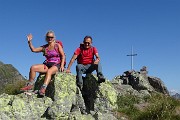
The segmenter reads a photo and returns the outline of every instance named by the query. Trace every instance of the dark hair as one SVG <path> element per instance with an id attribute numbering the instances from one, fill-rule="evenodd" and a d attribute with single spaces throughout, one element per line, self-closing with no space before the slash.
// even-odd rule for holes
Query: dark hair
<path id="1" fill-rule="evenodd" d="M 90 38 L 92 42 L 92 37 L 90 36 L 85 36 L 84 39 L 84 41 L 89 38 Z"/>

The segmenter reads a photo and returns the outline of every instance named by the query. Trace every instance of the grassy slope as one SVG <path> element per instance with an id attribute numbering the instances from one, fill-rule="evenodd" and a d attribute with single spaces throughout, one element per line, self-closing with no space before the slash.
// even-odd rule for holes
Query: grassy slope
<path id="1" fill-rule="evenodd" d="M 0 67 L 0 94 L 4 93 L 11 94 L 17 94 L 19 91 L 20 87 L 22 87 L 25 83 L 23 76 L 16 70 L 18 69 L 15 69 L 12 65 L 8 64 L 1 64 Z"/>
<path id="2" fill-rule="evenodd" d="M 117 101 L 118 107 L 118 111 L 120 114 L 128 116 L 128 119 L 133 120 L 180 120 L 180 101 L 173 98 L 169 96 L 166 96 L 162 94 L 152 94 L 152 97 L 146 98 L 145 97 L 143 101 L 138 98 L 134 96 L 124 96 L 118 97 L 118 103 Z M 142 107 L 137 107 L 138 105 Z"/>

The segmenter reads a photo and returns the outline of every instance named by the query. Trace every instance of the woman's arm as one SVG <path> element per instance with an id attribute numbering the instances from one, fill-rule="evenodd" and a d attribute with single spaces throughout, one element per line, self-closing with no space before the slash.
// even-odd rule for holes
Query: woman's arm
<path id="1" fill-rule="evenodd" d="M 32 38 L 33 38 L 32 34 L 28 34 L 27 37 L 28 43 L 30 48 L 32 52 L 42 52 L 43 48 L 44 47 L 40 47 L 36 48 L 32 45 Z"/>
<path id="2" fill-rule="evenodd" d="M 61 61 L 60 70 L 61 72 L 64 71 L 64 67 L 65 57 L 64 51 L 61 45 L 57 44 L 58 45 L 58 49 L 61 57 Z"/>

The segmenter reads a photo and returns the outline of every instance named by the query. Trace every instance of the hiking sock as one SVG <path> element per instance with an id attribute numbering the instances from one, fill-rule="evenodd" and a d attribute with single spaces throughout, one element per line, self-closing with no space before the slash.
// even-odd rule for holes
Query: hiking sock
<path id="1" fill-rule="evenodd" d="M 100 72 L 96 74 L 98 75 L 96 76 L 102 76 L 104 75 Z"/>
<path id="2" fill-rule="evenodd" d="M 101 78 L 104 79 L 104 75 L 102 73 L 98 73 L 98 76 L 97 77 L 101 79 Z"/>
<path id="3" fill-rule="evenodd" d="M 34 81 L 31 82 L 30 80 L 27 84 L 27 86 L 30 85 L 34 85 Z"/>
<path id="4" fill-rule="evenodd" d="M 46 89 L 47 87 L 46 83 L 45 85 L 44 83 L 41 88 L 42 88 Z"/>
<path id="5" fill-rule="evenodd" d="M 102 73 L 98 73 L 98 83 L 100 83 L 105 82 L 105 79 Z"/>

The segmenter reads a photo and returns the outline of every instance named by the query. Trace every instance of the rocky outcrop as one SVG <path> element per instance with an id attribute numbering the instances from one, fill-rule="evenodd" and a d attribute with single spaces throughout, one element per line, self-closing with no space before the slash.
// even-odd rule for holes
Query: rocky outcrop
<path id="1" fill-rule="evenodd" d="M 45 97 L 40 96 L 34 92 L 27 92 L 16 95 L 12 95 L 4 94 L 0 95 L 0 119 L 5 120 L 9 120 L 13 119 L 16 120 L 31 119 L 29 120 L 36 119 L 45 119 L 80 120 L 117 120 L 113 111 L 117 109 L 117 100 L 118 96 L 133 95 L 143 99 L 144 97 L 151 96 L 151 92 L 156 92 L 164 94 L 169 94 L 166 88 L 161 80 L 154 77 L 149 77 L 143 68 L 140 72 L 132 71 L 125 71 L 122 75 L 116 76 L 112 81 L 106 80 L 104 83 L 98 84 L 96 75 L 91 74 L 87 74 L 83 79 L 84 81 L 84 85 L 82 91 L 76 86 L 76 79 L 75 75 L 71 74 L 63 73 L 59 73 L 52 77 L 53 78 L 47 88 Z M 34 91 L 38 91 L 42 84 L 44 79 L 45 75 L 41 74 L 43 75 L 39 75 L 35 84 Z"/>
<path id="2" fill-rule="evenodd" d="M 156 77 L 148 76 L 148 80 L 150 84 L 155 90 L 155 91 L 165 94 L 169 95 L 169 92 L 167 88 L 164 84 L 162 80 L 161 79 Z"/>
<path id="3" fill-rule="evenodd" d="M 52 100 L 49 98 L 48 97 L 38 98 L 36 94 L 29 96 L 25 94 L 13 95 L 2 94 L 1 96 L 0 94 L 0 119 L 3 120 L 26 120 L 24 119 L 31 120 L 40 119 L 43 115 L 47 108 L 52 104 Z"/>
<path id="4" fill-rule="evenodd" d="M 2 94 L 0 97 L 0 118 L 8 120 L 9 119 L 21 120 L 22 119 L 62 119 L 66 120 L 68 119 L 72 120 L 76 119 L 81 120 L 81 119 L 90 120 L 100 119 L 107 120 L 111 119 L 112 120 L 116 120 L 111 111 L 116 108 L 117 95 L 115 90 L 109 80 L 104 83 L 98 84 L 97 81 L 97 77 L 93 75 L 88 75 L 84 80 L 84 87 L 81 92 L 77 86 L 76 88 L 76 82 L 75 75 L 63 73 L 58 73 L 50 83 L 47 89 L 45 97 L 39 96 L 38 94 L 34 94 L 34 92 L 23 93 L 16 95 L 12 95 Z M 35 90 L 38 90 L 41 85 L 45 75 L 40 75 L 37 80 L 35 87 Z"/>
<path id="5" fill-rule="evenodd" d="M 158 92 L 164 94 L 169 95 L 169 93 L 166 87 L 160 78 L 149 76 L 146 74 L 148 73 L 145 68 L 141 69 L 140 72 L 138 71 L 127 71 L 125 72 L 121 75 L 115 77 L 112 81 L 113 84 L 116 90 L 119 91 L 119 95 L 124 95 L 129 94 L 141 97 L 148 96 L 153 92 Z"/>

